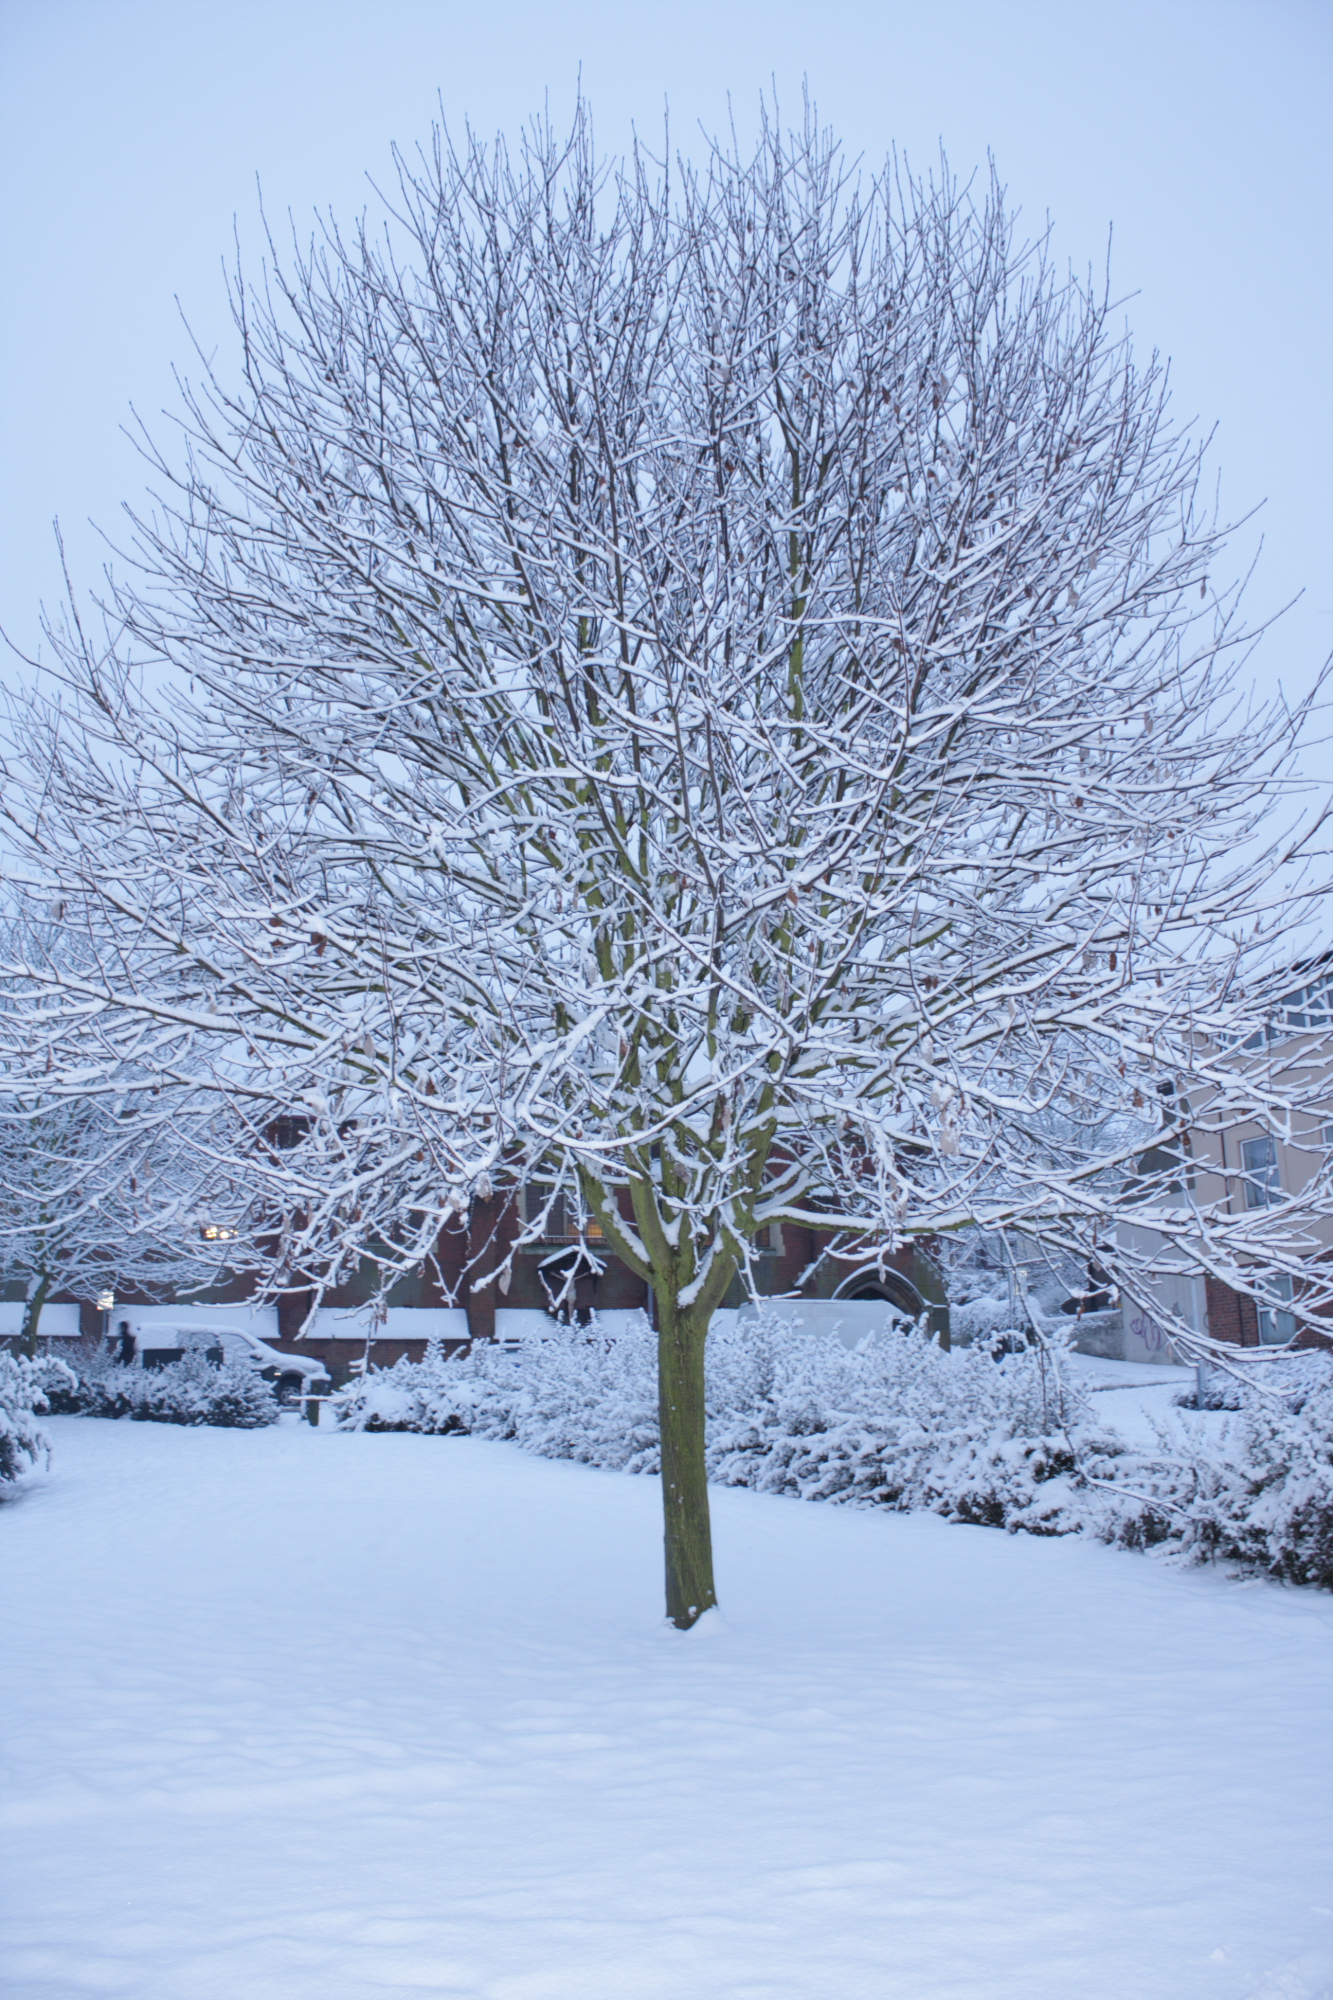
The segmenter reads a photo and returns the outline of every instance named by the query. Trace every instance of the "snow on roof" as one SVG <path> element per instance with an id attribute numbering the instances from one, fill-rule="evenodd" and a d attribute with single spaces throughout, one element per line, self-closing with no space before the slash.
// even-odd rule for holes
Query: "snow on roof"
<path id="1" fill-rule="evenodd" d="M 118 1330 L 122 1321 L 127 1321 L 137 1337 L 157 1336 L 167 1329 L 181 1329 L 196 1333 L 212 1330 L 221 1330 L 250 1335 L 261 1340 L 278 1340 L 279 1334 L 276 1306 L 228 1305 L 163 1305 L 147 1306 L 128 1304 L 114 1307 L 109 1316 L 112 1331 Z"/>
<path id="2" fill-rule="evenodd" d="M 79 1338 L 80 1332 L 78 1304 L 46 1304 L 41 1313 L 38 1330 L 39 1338 Z M 13 1339 L 21 1333 L 25 1305 L 24 1301 L 0 1301 L 0 1339 Z"/>
<path id="3" fill-rule="evenodd" d="M 346 1308 L 326 1307 L 318 1308 L 308 1338 L 352 1340 L 459 1340 L 468 1338 L 467 1314 L 464 1308 L 429 1308 L 389 1307 L 380 1321 L 376 1320 L 373 1306 L 368 1305 Z"/>

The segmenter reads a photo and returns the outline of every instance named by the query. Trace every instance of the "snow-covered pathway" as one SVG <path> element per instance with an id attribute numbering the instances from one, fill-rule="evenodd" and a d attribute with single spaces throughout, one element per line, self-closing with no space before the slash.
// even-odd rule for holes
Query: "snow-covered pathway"
<path id="1" fill-rule="evenodd" d="M 62 1419 L 52 1480 L 0 1512 L 4 1667 L 0 1991 L 16 2000 L 131 1994 L 137 2000 L 371 2000 L 380 1995 L 484 1996 L 486 2000 L 1159 2000 L 1308 2000 L 1333 1991 L 1329 1706 L 1333 1602 L 1315 1594 L 1177 1572 L 1098 1547 L 717 1491 L 714 1502 L 725 1623 L 682 1637 L 659 1625 L 657 1484 L 545 1461 L 477 1440 L 315 1433 L 296 1425 L 248 1433 Z"/>

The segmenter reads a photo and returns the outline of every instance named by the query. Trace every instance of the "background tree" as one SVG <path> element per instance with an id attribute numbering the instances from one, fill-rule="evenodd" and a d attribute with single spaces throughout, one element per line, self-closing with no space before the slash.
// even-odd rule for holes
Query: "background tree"
<path id="1" fill-rule="evenodd" d="M 151 1297 L 205 1287 L 244 1255 L 227 1190 L 231 1145 L 217 1143 L 218 1106 L 206 1099 L 185 1126 L 180 1103 L 143 1081 L 136 1088 L 124 1064 L 111 1072 L 96 1058 L 59 1070 L 46 1066 L 41 1003 L 33 982 L 14 979 L 12 974 L 0 991 L 0 1279 L 24 1283 L 24 1313 L 16 1347 L 35 1356 L 47 1300 L 65 1292 L 82 1302 L 129 1289 Z M 19 918 L 0 932 L 0 957 L 12 968 L 23 962 L 69 978 L 79 958 L 59 927 Z"/>
<path id="2" fill-rule="evenodd" d="M 1124 1120 L 1167 1069 L 1233 1106 L 1244 1093 L 1219 1052 L 1263 1003 L 1250 962 L 1279 963 L 1301 841 L 1266 832 L 1301 719 L 1237 695 L 1243 635 L 1215 523 L 1195 507 L 1202 448 L 1170 422 L 1162 365 L 1135 366 L 1107 294 L 1055 273 L 1043 244 L 1020 243 L 1000 191 L 885 174 L 857 184 L 815 126 L 660 173 L 644 153 L 603 172 L 582 110 L 567 146 L 539 130 L 518 153 L 435 144 L 401 171 L 382 229 L 328 230 L 233 292 L 242 368 L 186 393 L 184 452 L 152 460 L 163 487 L 98 632 L 71 616 L 51 637 L 67 694 L 29 712 L 8 810 L 37 872 L 66 898 L 96 967 L 51 989 L 47 1031 L 137 1062 L 185 1101 L 213 1088 L 234 1106 L 256 1201 L 287 1218 L 273 1282 L 299 1263 L 336 1273 L 376 1233 L 388 1263 L 415 1264 L 469 1201 L 533 1177 L 579 1202 L 657 1302 L 669 1616 L 686 1626 L 715 1599 L 703 1458 L 705 1335 L 763 1224 L 840 1222 L 849 1258 L 976 1224 L 1106 1258 L 1130 1143 Z M 280 1152 L 257 1143 L 277 1115 L 300 1116 L 300 1142 Z M 1245 1216 L 1215 1219 L 1232 1259 L 1243 1254 Z M 144 693 L 142 667 L 169 674 L 169 700 Z"/>

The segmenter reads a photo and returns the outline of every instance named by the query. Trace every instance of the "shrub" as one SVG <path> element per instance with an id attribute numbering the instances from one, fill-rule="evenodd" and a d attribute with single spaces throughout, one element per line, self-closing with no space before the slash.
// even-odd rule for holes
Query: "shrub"
<path id="1" fill-rule="evenodd" d="M 1281 1358 L 1252 1375 L 1225 1377 L 1208 1405 L 1231 1413 L 1220 1430 L 1182 1415 L 1172 1433 L 1159 1429 L 1160 1452 L 1128 1458 L 1110 1472 L 1111 1497 L 1119 1502 L 1105 1525 L 1106 1537 L 1136 1547 L 1162 1541 L 1195 1560 L 1227 1559 L 1286 1581 L 1333 1589 L 1333 1356 L 1315 1353 Z"/>
<path id="2" fill-rule="evenodd" d="M 68 1384 L 51 1391 L 51 1408 L 60 1413 L 182 1424 L 246 1428 L 262 1427 L 278 1422 L 279 1407 L 272 1389 L 253 1368 L 244 1362 L 212 1361 L 200 1350 L 189 1350 L 179 1360 L 156 1370 L 122 1366 L 100 1355 L 84 1358 Z"/>
<path id="3" fill-rule="evenodd" d="M 931 1508 L 955 1518 L 1054 1532 L 1067 1523 L 1077 1456 L 1065 1430 L 1086 1413 L 1061 1371 L 1062 1344 L 1025 1349 L 996 1363 L 985 1350 L 944 1353 L 922 1329 L 885 1329 L 850 1351 L 769 1314 L 718 1323 L 708 1347 L 708 1471 L 715 1482 L 842 1503 Z M 447 1360 L 436 1348 L 417 1366 L 405 1361 L 348 1386 L 334 1402 L 342 1428 L 418 1430 L 511 1439 L 532 1452 L 620 1470 L 655 1473 L 659 1467 L 654 1334 L 642 1321 L 613 1340 L 598 1329 L 554 1329 L 511 1354 L 487 1345 Z M 1117 1447 L 1107 1434 L 1087 1432 L 1103 1455 Z"/>
<path id="4" fill-rule="evenodd" d="M 885 1330 L 850 1351 L 768 1314 L 718 1322 L 708 1349 L 708 1472 L 714 1482 L 838 1504 L 931 1510 L 958 1521 L 1041 1534 L 1086 1531 L 1110 1542 L 1196 1561 L 1223 1559 L 1291 1581 L 1333 1588 L 1333 1356 L 1313 1355 L 1268 1364 L 1227 1391 L 1238 1407 L 1225 1425 L 1180 1414 L 1146 1453 L 1098 1423 L 1066 1372 L 1067 1330 L 995 1359 L 988 1344 L 945 1353 L 920 1328 Z M 512 1440 L 531 1452 L 635 1473 L 659 1470 L 654 1337 L 644 1321 L 612 1340 L 598 1327 L 551 1330 L 512 1352 L 487 1344 L 448 1358 L 436 1347 L 421 1362 L 370 1373 L 334 1399 L 341 1428 L 458 1433 Z"/>
<path id="5" fill-rule="evenodd" d="M 1026 1325 L 1023 1314 L 1009 1295 L 1001 1293 L 979 1295 L 963 1301 L 952 1301 L 950 1309 L 950 1322 L 955 1347 L 976 1345 L 988 1348 L 1002 1343 Z"/>
<path id="6" fill-rule="evenodd" d="M 31 1359 L 0 1348 L 0 1489 L 10 1486 L 39 1464 L 49 1463 L 51 1441 L 36 1420 L 36 1413 L 48 1408 L 47 1383 L 53 1371 L 70 1374 L 61 1364 Z"/>

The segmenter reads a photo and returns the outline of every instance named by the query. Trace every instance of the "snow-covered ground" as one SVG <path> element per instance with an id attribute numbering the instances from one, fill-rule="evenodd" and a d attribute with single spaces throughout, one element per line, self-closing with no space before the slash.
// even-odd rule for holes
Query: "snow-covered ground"
<path id="1" fill-rule="evenodd" d="M 1090 1396 L 1091 1415 L 1134 1444 L 1150 1448 L 1157 1438 L 1157 1427 L 1165 1426 L 1170 1433 L 1180 1428 L 1174 1398 L 1195 1391 L 1196 1373 L 1192 1367 L 1155 1365 L 1086 1356 L 1073 1352 L 1062 1355 L 1061 1366 L 1070 1379 Z M 1202 1422 L 1210 1425 L 1207 1413 Z M 1191 1413 L 1197 1428 L 1197 1414 Z"/>
<path id="2" fill-rule="evenodd" d="M 247 1432 L 57 1419 L 55 1472 L 0 1512 L 4 1739 L 1 1992 L 20 2000 L 122 1995 L 147 2000 L 369 2000 L 389 1994 L 536 2000 L 1303 2000 L 1333 1993 L 1330 1710 L 1333 1602 L 1325 1595 L 1176 1570 L 1072 1537 L 1050 1540 L 718 1490 L 713 1501 L 724 1618 L 683 1636 L 660 1625 L 657 1482 L 541 1460 L 479 1439 L 315 1432 L 297 1424 Z"/>

